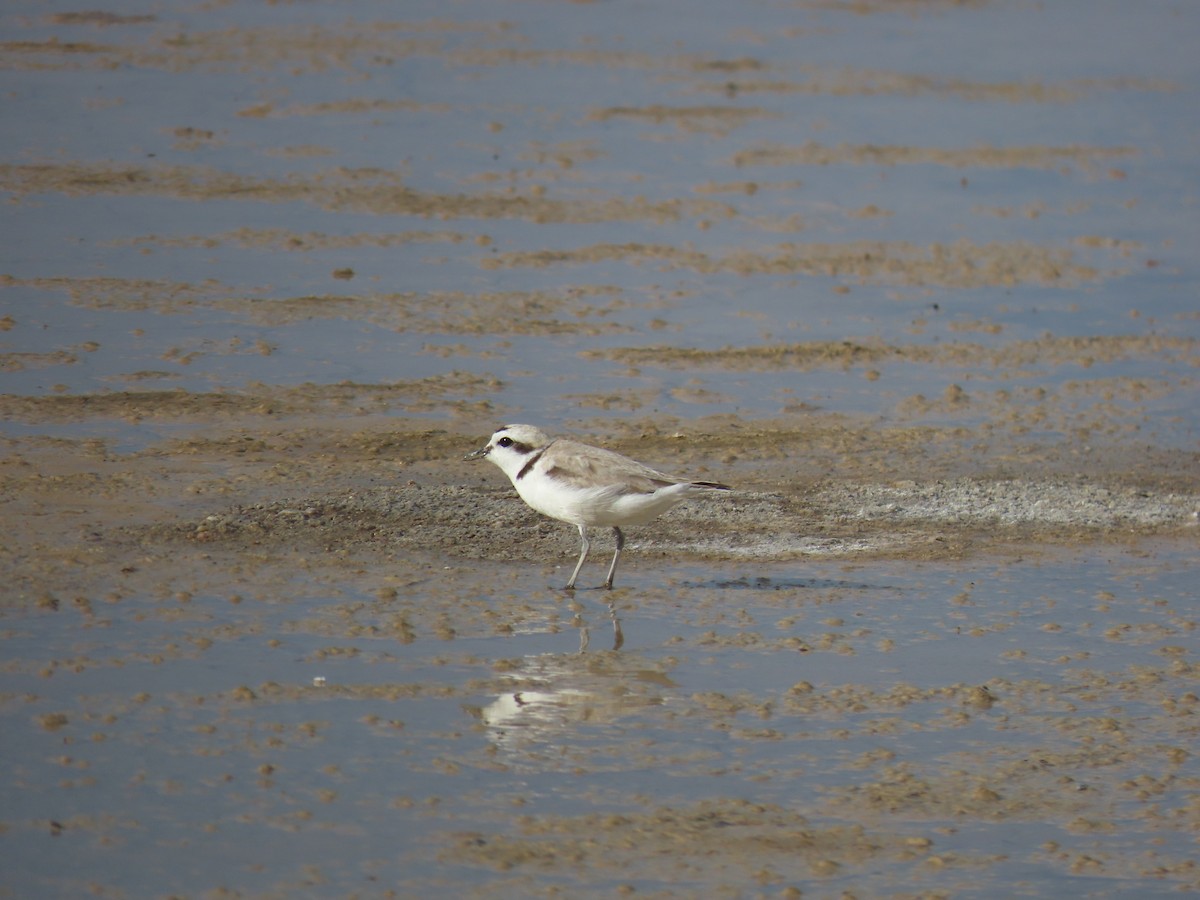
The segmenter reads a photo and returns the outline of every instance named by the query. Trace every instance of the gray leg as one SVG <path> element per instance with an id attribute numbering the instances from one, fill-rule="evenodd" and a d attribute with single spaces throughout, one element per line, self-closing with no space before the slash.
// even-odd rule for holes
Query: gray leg
<path id="1" fill-rule="evenodd" d="M 614 641 L 612 650 L 616 651 L 622 648 L 624 641 L 624 637 L 620 619 L 617 617 L 615 607 L 610 602 L 609 607 L 610 615 L 613 625 Z"/>
<path id="2" fill-rule="evenodd" d="M 616 540 L 616 548 L 604 586 L 607 589 L 611 589 L 613 585 L 613 581 L 619 557 L 622 551 L 624 544 L 624 536 L 620 528 L 613 526 L 613 530 Z"/>
<path id="3" fill-rule="evenodd" d="M 581 552 L 576 566 L 568 582 L 564 588 L 570 591 L 574 589 L 577 577 L 588 554 L 590 547 L 586 525 L 577 525 L 582 543 Z"/>

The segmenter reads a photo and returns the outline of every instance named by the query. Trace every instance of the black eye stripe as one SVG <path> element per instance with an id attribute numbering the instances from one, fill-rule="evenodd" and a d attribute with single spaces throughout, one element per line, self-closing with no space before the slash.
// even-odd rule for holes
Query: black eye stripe
<path id="1" fill-rule="evenodd" d="M 536 449 L 533 445 L 518 441 L 508 436 L 505 436 L 498 439 L 495 443 L 496 446 L 507 449 L 510 448 L 516 453 L 520 455 L 526 455 L 532 452 Z"/>

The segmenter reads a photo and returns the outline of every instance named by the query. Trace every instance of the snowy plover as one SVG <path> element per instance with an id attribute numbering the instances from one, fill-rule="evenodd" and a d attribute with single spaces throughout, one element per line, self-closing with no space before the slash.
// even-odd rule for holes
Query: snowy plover
<path id="1" fill-rule="evenodd" d="M 645 524 L 675 506 L 691 494 L 703 490 L 731 490 L 728 486 L 712 482 L 679 480 L 615 452 L 566 439 L 553 439 L 531 425 L 514 424 L 499 428 L 484 447 L 464 457 L 467 461 L 487 457 L 508 476 L 522 499 L 533 509 L 549 517 L 576 525 L 582 541 L 581 555 L 565 588 L 572 589 L 590 548 L 588 526 L 611 526 L 616 539 L 616 548 L 604 586 L 610 589 L 625 540 L 620 526 Z"/>

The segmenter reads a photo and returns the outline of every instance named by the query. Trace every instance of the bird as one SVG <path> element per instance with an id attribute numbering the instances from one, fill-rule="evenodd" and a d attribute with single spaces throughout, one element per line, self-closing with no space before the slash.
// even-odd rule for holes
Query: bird
<path id="1" fill-rule="evenodd" d="M 612 589 L 617 565 L 626 540 L 621 527 L 646 524 L 695 493 L 732 490 L 729 486 L 715 482 L 683 480 L 661 472 L 611 450 L 564 438 L 552 438 L 534 425 L 512 424 L 499 428 L 484 447 L 466 455 L 463 460 L 489 459 L 507 475 L 521 498 L 528 506 L 548 517 L 577 526 L 582 544 L 579 559 L 564 589 L 573 590 L 590 548 L 589 527 L 611 527 L 616 539 L 616 547 L 603 588 Z"/>

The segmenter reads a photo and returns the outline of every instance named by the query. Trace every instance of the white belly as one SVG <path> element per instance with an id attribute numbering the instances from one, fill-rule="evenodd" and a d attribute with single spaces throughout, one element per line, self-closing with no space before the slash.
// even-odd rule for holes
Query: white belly
<path id="1" fill-rule="evenodd" d="M 527 477 L 515 483 L 521 497 L 529 506 L 547 516 L 576 525 L 597 526 L 621 526 L 645 524 L 667 511 L 684 499 L 694 489 L 688 484 L 676 484 L 648 493 L 623 493 L 619 487 L 605 487 L 574 490 L 562 482 L 544 478 Z"/>

